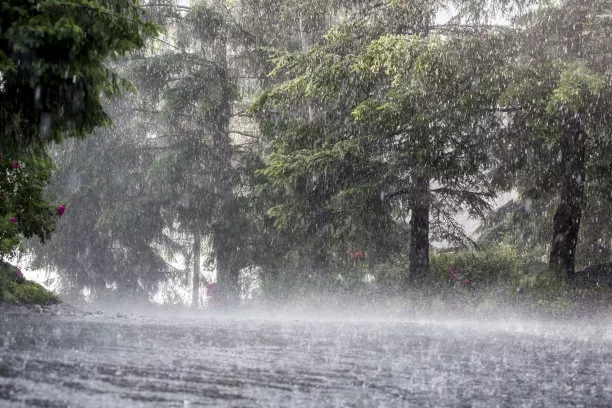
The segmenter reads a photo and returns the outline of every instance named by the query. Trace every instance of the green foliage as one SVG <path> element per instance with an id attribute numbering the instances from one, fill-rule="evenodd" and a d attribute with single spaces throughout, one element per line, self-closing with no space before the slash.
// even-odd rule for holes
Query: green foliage
<path id="1" fill-rule="evenodd" d="M 547 269 L 543 268 L 535 274 L 519 276 L 515 283 L 516 289 L 517 292 L 524 296 L 537 299 L 544 304 L 559 297 L 559 295 L 564 293 L 565 285 L 565 276 L 561 273 L 552 273 Z"/>
<path id="2" fill-rule="evenodd" d="M 22 283 L 8 284 L 5 294 L 5 301 L 23 304 L 37 304 L 42 305 L 59 303 L 60 301 L 56 295 L 50 292 L 38 283 L 30 281 L 26 281 Z"/>
<path id="3" fill-rule="evenodd" d="M 145 166 L 151 159 L 145 152 L 138 157 L 135 153 L 139 151 L 134 143 L 122 137 L 122 133 L 114 126 L 85 139 L 64 142 L 61 151 L 54 151 L 60 166 L 48 188 L 56 195 L 67 198 L 69 205 L 52 239 L 42 245 L 28 240 L 25 244 L 35 254 L 33 268 L 51 268 L 60 272 L 60 285 L 63 291 L 79 293 L 84 287 L 90 288 L 92 296 L 113 293 L 112 288 L 145 298 L 157 288 L 157 283 L 176 271 L 167 265 L 156 246 L 151 244 L 151 236 L 163 243 L 161 211 L 162 202 L 153 201 L 150 188 L 146 181 Z M 108 111 L 113 113 L 124 105 L 107 104 Z"/>
<path id="4" fill-rule="evenodd" d="M 177 273 L 165 260 L 179 253 L 192 262 L 193 237 L 200 233 L 213 239 L 209 261 L 235 276 L 242 266 L 261 265 L 265 291 L 283 297 L 307 289 L 361 290 L 363 277 L 370 272 L 388 293 L 405 289 L 409 257 L 408 218 L 419 201 L 429 203 L 430 238 L 469 246 L 471 242 L 454 216 L 462 211 L 478 218 L 488 214 L 490 200 L 498 191 L 519 189 L 520 199 L 492 213 L 479 232 L 479 251 L 431 254 L 430 290 L 457 294 L 459 301 L 497 286 L 550 302 L 558 288 L 555 278 L 539 273 L 551 234 L 550 228 L 567 161 L 561 146 L 568 122 L 578 118 L 587 139 L 587 183 L 578 256 L 582 264 L 609 259 L 612 248 L 609 205 L 612 164 L 610 61 L 610 28 L 605 1 L 549 3 L 525 7 L 513 24 L 489 25 L 483 8 L 508 7 L 522 2 L 456 2 L 458 13 L 445 24 L 437 24 L 437 2 L 399 0 L 390 2 L 331 0 L 300 2 L 263 0 L 205 1 L 188 8 L 163 0 L 148 5 L 167 26 L 168 35 L 141 53 L 113 62 L 113 69 L 132 80 L 139 93 L 106 107 L 116 126 L 99 133 L 97 138 L 55 153 L 63 167 L 52 189 L 70 200 L 70 221 L 56 245 L 37 250 L 41 264 L 54 264 L 74 287 L 116 287 L 146 295 L 157 289 L 158 283 Z M 87 17 L 70 11 L 75 2 L 63 6 L 68 12 L 30 21 L 34 31 L 48 35 L 64 53 L 60 38 L 77 51 L 89 41 L 89 30 L 100 35 L 100 47 L 110 47 L 102 33 L 118 16 L 101 12 L 100 23 L 88 28 L 76 23 Z M 61 90 L 77 102 L 88 71 L 62 69 Z M 9 232 L 2 246 L 15 249 L 18 225 L 8 222 L 15 208 L 7 207 L 0 227 Z M 112 95 L 122 86 L 111 71 L 99 72 L 105 90 Z M 368 251 L 367 265 L 350 266 L 346 255 L 357 249 Z M 465 289 L 448 275 L 451 264 L 471 284 Z M 427 178 L 430 188 L 425 194 L 417 190 L 416 181 Z M 119 11 L 122 2 L 89 2 Z M 101 119 L 100 112 L 93 108 L 79 120 Z M 257 90 L 263 91 L 251 106 L 249 119 L 244 110 Z M 61 4 L 57 0 L 46 2 L 42 9 L 51 10 Z M 11 58 L 5 56 L 0 62 L 10 71 Z M 25 93 L 36 100 L 36 84 Z"/>
<path id="5" fill-rule="evenodd" d="M 518 190 L 522 200 L 531 200 L 536 213 L 530 217 L 533 222 L 517 224 L 519 236 L 543 220 L 549 220 L 549 228 L 536 228 L 546 234 L 554 264 L 562 258 L 567 274 L 573 273 L 576 260 L 580 265 L 610 259 L 610 212 L 602 212 L 602 204 L 609 202 L 610 194 L 609 178 L 612 153 L 610 146 L 610 117 L 612 86 L 609 68 L 610 43 L 601 41 L 612 32 L 611 21 L 597 17 L 609 9 L 609 1 L 578 2 L 564 1 L 543 5 L 517 19 L 517 45 L 514 55 L 506 64 L 507 86 L 500 98 L 500 103 L 508 112 L 508 124 L 493 151 L 499 162 L 492 173 L 494 182 L 499 188 Z M 561 217 L 571 211 L 572 215 L 554 222 L 553 213 Z"/>
<path id="6" fill-rule="evenodd" d="M 313 262 L 334 262 L 335 254 L 352 245 L 365 245 L 374 258 L 382 259 L 407 248 L 406 221 L 417 202 L 427 202 L 432 224 L 430 238 L 469 243 L 468 239 L 452 216 L 462 210 L 481 217 L 486 211 L 493 194 L 484 172 L 488 164 L 487 147 L 502 125 L 494 109 L 501 86 L 497 83 L 501 77 L 496 69 L 504 60 L 507 34 L 493 30 L 484 37 L 469 29 L 432 30 L 428 25 L 436 13 L 435 5 L 416 2 L 394 2 L 352 15 L 331 27 L 321 40 L 300 53 L 275 52 L 272 59 L 275 65 L 270 75 L 281 82 L 262 94 L 251 107 L 264 124 L 260 128 L 272 147 L 263 172 L 267 182 L 261 187 L 275 201 L 269 213 L 278 228 L 290 230 L 304 256 L 311 256 Z M 419 188 L 417 181 L 423 179 L 425 188 Z"/>
<path id="7" fill-rule="evenodd" d="M 261 166 L 261 159 L 251 151 L 234 145 L 229 126 L 233 103 L 240 97 L 235 84 L 247 72 L 244 66 L 266 64 L 257 48 L 261 38 L 252 38 L 246 30 L 256 31 L 264 37 L 277 39 L 259 19 L 250 26 L 240 25 L 235 20 L 250 3 L 229 5 L 225 2 L 202 2 L 190 8 L 161 1 L 147 5 L 154 15 L 166 24 L 167 36 L 141 52 L 116 61 L 112 67 L 121 75 L 132 81 L 138 92 L 104 105 L 115 125 L 100 131 L 86 140 L 66 145 L 54 152 L 61 167 L 51 188 L 56 194 L 69 198 L 71 209 L 69 221 L 46 247 L 34 247 L 37 265 L 58 268 L 66 287 L 77 292 L 84 287 L 91 289 L 93 297 L 110 292 L 147 297 L 158 289 L 158 284 L 168 279 L 185 284 L 190 270 L 178 270 L 166 262 L 181 254 L 189 263 L 193 262 L 193 240 L 187 237 L 198 231 L 218 249 L 202 264 L 209 264 L 221 253 L 234 270 L 267 257 L 258 246 L 267 227 L 265 211 L 253 197 L 253 168 Z"/>
<path id="8" fill-rule="evenodd" d="M 6 156 L 0 157 L 0 255 L 5 256 L 15 254 L 23 238 L 29 238 L 36 236 L 43 242 L 48 240 L 55 227 L 59 215 L 57 204 L 52 203 L 45 190 L 54 170 L 54 162 L 45 154 L 24 155 L 21 160 L 13 159 Z"/>
<path id="9" fill-rule="evenodd" d="M 100 95 L 112 97 L 128 88 L 128 83 L 122 80 L 104 64 L 109 58 L 115 58 L 143 46 L 146 38 L 154 35 L 159 31 L 156 26 L 144 20 L 143 12 L 138 2 L 131 0 L 77 0 L 68 2 L 57 0 L 38 2 L 24 2 L 5 0 L 0 3 L 0 69 L 2 73 L 0 95 L 1 151 L 5 154 L 14 154 L 30 149 L 42 148 L 51 141 L 58 141 L 67 136 L 84 137 L 97 127 L 109 124 L 109 119 L 102 106 Z"/>
<path id="10" fill-rule="evenodd" d="M 543 253 L 525 252 L 521 250 L 520 254 L 515 247 L 501 244 L 485 249 L 468 251 L 444 252 L 432 255 L 431 262 L 432 274 L 438 283 L 445 282 L 452 285 L 451 272 L 451 266 L 455 265 L 458 276 L 469 280 L 470 287 L 480 290 L 487 290 L 487 288 L 502 287 L 509 290 L 519 275 L 533 275 L 546 265 L 542 259 Z"/>
<path id="11" fill-rule="evenodd" d="M 1 262 L 0 267 L 0 302 L 4 301 L 6 302 L 22 304 L 37 304 L 41 305 L 59 303 L 60 301 L 56 295 L 48 291 L 43 287 L 37 283 L 25 280 L 22 276 L 19 269 L 5 262 Z"/>
<path id="12" fill-rule="evenodd" d="M 483 222 L 474 233 L 478 235 L 477 242 L 479 246 L 489 247 L 504 244 L 515 248 L 520 251 L 532 252 L 536 250 L 545 253 L 551 235 L 550 228 L 554 209 L 550 203 L 543 200 L 527 198 L 523 200 L 513 199 L 489 213 Z"/>

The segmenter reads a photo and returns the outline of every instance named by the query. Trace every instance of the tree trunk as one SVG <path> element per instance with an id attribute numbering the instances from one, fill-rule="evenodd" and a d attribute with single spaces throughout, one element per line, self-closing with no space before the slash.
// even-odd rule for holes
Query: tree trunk
<path id="1" fill-rule="evenodd" d="M 192 308 L 196 310 L 199 306 L 200 290 L 200 273 L 201 251 L 201 236 L 197 226 L 194 231 L 193 238 L 193 269 L 192 292 Z"/>
<path id="2" fill-rule="evenodd" d="M 425 177 L 418 177 L 415 181 L 415 195 L 411 210 L 412 214 L 410 224 L 411 235 L 410 238 L 410 254 L 409 275 L 410 283 L 414 286 L 421 286 L 427 278 L 429 271 L 429 180 Z"/>
<path id="3" fill-rule="evenodd" d="M 217 281 L 224 306 L 231 308 L 239 304 L 240 286 L 238 273 L 233 266 L 233 250 L 222 244 L 216 249 L 216 252 Z M 227 240 L 225 244 L 229 243 Z"/>
<path id="4" fill-rule="evenodd" d="M 229 71 L 227 59 L 227 42 L 225 38 L 221 37 L 216 40 L 214 56 L 217 73 L 222 92 L 213 128 L 213 138 L 212 143 L 215 156 L 215 162 L 214 181 L 215 185 L 214 232 L 213 242 L 217 269 L 217 280 L 222 297 L 226 306 L 232 306 L 237 304 L 239 299 L 238 274 L 234 269 L 236 250 L 233 240 L 231 226 L 235 215 L 233 206 L 232 161 L 233 157 L 232 142 L 229 132 L 229 125 L 231 116 L 232 100 L 232 89 L 229 77 Z"/>
<path id="5" fill-rule="evenodd" d="M 549 268 L 555 276 L 564 276 L 567 283 L 574 281 L 575 275 L 575 261 L 584 193 L 586 143 L 587 135 L 581 130 L 580 121 L 576 118 L 572 118 L 567 123 L 561 143 L 561 159 L 560 164 L 563 169 L 562 185 L 560 187 L 560 202 L 554 216 L 552 242 L 549 263 Z"/>

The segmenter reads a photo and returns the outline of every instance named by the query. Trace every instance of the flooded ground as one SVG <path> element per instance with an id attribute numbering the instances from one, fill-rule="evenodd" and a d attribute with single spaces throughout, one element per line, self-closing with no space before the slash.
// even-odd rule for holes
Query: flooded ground
<path id="1" fill-rule="evenodd" d="M 0 314 L 0 407 L 185 407 L 208 406 L 253 407 L 340 407 L 457 406 L 490 407 L 501 406 L 549 407 L 568 406 L 603 407 L 612 405 L 612 329 L 607 325 L 551 324 L 510 320 L 484 322 L 426 319 L 407 321 L 310 319 L 216 318 L 208 317 L 155 320 L 151 318 L 63 317 Z"/>

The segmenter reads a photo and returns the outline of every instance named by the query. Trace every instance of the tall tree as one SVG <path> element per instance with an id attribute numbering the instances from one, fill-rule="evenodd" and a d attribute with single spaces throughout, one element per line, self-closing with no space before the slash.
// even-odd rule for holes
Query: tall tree
<path id="1" fill-rule="evenodd" d="M 141 78 L 138 85 L 148 101 L 147 110 L 162 113 L 160 127 L 156 132 L 163 140 L 154 164 L 162 195 L 171 198 L 166 210 L 167 220 L 178 221 L 180 228 L 193 236 L 193 254 L 198 255 L 202 237 L 209 236 L 220 289 L 229 302 L 235 302 L 238 295 L 238 274 L 248 258 L 244 255 L 249 239 L 244 234 L 250 223 L 245 220 L 245 212 L 250 205 L 245 197 L 253 192 L 240 183 L 249 177 L 237 170 L 242 167 L 248 168 L 252 152 L 241 148 L 238 139 L 252 139 L 240 110 L 240 97 L 248 96 L 260 75 L 261 65 L 267 63 L 258 48 L 269 40 L 278 41 L 260 21 L 253 21 L 249 10 L 258 10 L 253 2 L 245 1 L 231 4 L 221 1 L 196 3 L 171 25 L 173 45 L 164 47 L 152 57 L 136 61 L 133 67 L 135 77 Z M 194 272 L 192 284 L 192 305 L 197 308 L 199 293 L 199 274 Z M 275 4 L 262 4 L 273 11 L 265 17 L 274 22 Z M 194 270 L 200 266 L 200 258 L 193 256 Z"/>
<path id="2" fill-rule="evenodd" d="M 154 172 L 151 168 L 157 149 L 156 139 L 147 138 L 148 116 L 135 114 L 132 108 L 136 95 L 132 97 L 106 104 L 105 109 L 113 119 L 115 125 L 97 132 L 84 140 L 65 141 L 60 148 L 52 149 L 53 157 L 60 166 L 48 188 L 54 195 L 63 198 L 69 207 L 53 240 L 44 245 L 28 244 L 34 255 L 34 266 L 58 271 L 64 292 L 76 295 L 84 289 L 88 290 L 92 300 L 108 297 L 129 297 L 146 301 L 158 288 L 159 283 L 175 277 L 178 271 L 165 261 L 178 247 L 165 230 L 166 224 L 163 217 L 163 209 L 167 202 L 156 195 L 159 190 Z"/>
<path id="3" fill-rule="evenodd" d="M 550 270 L 570 282 L 574 276 L 580 227 L 583 214 L 585 191 L 588 182 L 598 187 L 600 196 L 593 195 L 591 205 L 595 205 L 596 201 L 610 198 L 604 179 L 608 179 L 610 157 L 609 126 L 611 82 L 609 66 L 611 52 L 609 42 L 601 41 L 612 32 L 611 20 L 606 17 L 610 7 L 610 1 L 591 1 L 569 0 L 541 7 L 517 20 L 521 47 L 508 72 L 510 84 L 501 100 L 503 105 L 510 110 L 508 132 L 498 156 L 502 158 L 498 179 L 516 180 L 519 190 L 527 197 L 541 198 L 543 194 L 554 193 L 558 199 L 551 230 L 550 257 Z"/>
<path id="4" fill-rule="evenodd" d="M 423 3 L 394 2 L 374 9 L 364 16 L 360 13 L 329 31 L 321 42 L 303 54 L 290 54 L 277 57 L 274 75 L 284 75 L 285 82 L 262 95 L 254 109 L 269 115 L 277 112 L 284 126 L 274 128 L 274 149 L 265 172 L 273 188 L 292 191 L 284 202 L 272 208 L 271 213 L 280 225 L 300 229 L 307 233 L 336 231 L 335 238 L 339 243 L 338 225 L 353 224 L 353 230 L 365 219 L 372 217 L 375 222 L 362 222 L 364 229 L 372 228 L 366 236 L 385 236 L 384 227 L 397 226 L 393 218 L 411 216 L 411 262 L 410 279 L 417 285 L 427 278 L 431 214 L 434 236 L 445 238 L 466 238 L 460 227 L 451 216 L 462 208 L 482 215 L 492 194 L 483 173 L 487 157 L 488 136 L 499 127 L 494 112 L 496 99 L 493 78 L 488 76 L 503 60 L 499 48 L 506 39 L 503 31 L 494 28 L 452 24 L 441 26 L 434 24 L 436 6 Z M 373 240 L 371 253 L 384 253 L 386 242 Z M 299 114 L 308 110 L 305 104 L 316 106 L 314 117 Z M 474 62 L 459 65 L 458 60 Z M 486 34 L 487 41 L 478 42 Z"/>
<path id="5" fill-rule="evenodd" d="M 163 260 L 181 252 L 193 267 L 193 305 L 198 305 L 199 291 L 198 255 L 203 237 L 211 236 L 222 272 L 218 278 L 223 282 L 236 283 L 239 269 L 261 255 L 261 230 L 246 218 L 260 211 L 252 198 L 255 178 L 250 173 L 261 161 L 252 147 L 257 145 L 257 138 L 249 134 L 248 123 L 240 113 L 241 105 L 233 106 L 238 82 L 243 94 L 249 96 L 268 63 L 259 47 L 269 41 L 282 42 L 278 34 L 258 20 L 252 20 L 252 10 L 262 11 L 247 1 L 229 6 L 221 2 L 205 3 L 188 7 L 164 1 L 148 4 L 147 9 L 157 22 L 166 24 L 166 35 L 149 48 L 116 63 L 114 69 L 134 82 L 138 94 L 106 106 L 116 125 L 92 139 L 55 152 L 62 165 L 58 180 L 53 189 L 69 197 L 74 212 L 57 245 L 35 249 L 40 265 L 50 264 L 61 269 L 64 277 L 77 291 L 86 287 L 101 294 L 106 291 L 150 295 L 161 280 L 177 277 L 176 271 Z M 279 21 L 274 2 L 270 2 L 271 13 L 265 15 L 279 27 L 285 28 Z M 189 244 L 172 238 L 189 235 Z M 88 239 L 78 239 L 78 235 L 87 235 Z"/>

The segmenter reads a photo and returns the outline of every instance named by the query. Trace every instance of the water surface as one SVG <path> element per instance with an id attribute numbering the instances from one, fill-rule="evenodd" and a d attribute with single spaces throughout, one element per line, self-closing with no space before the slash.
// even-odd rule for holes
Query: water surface
<path id="1" fill-rule="evenodd" d="M 249 407 L 395 407 L 402 406 L 495 407 L 518 406 L 533 407 L 584 406 L 612 406 L 612 329 L 605 325 L 570 323 L 563 324 L 506 320 L 484 322 L 428 319 L 387 321 L 372 319 L 365 321 L 224 318 L 180 319 L 142 319 L 72 318 L 0 315 L 0 407 L 179 407 L 214 406 Z"/>

